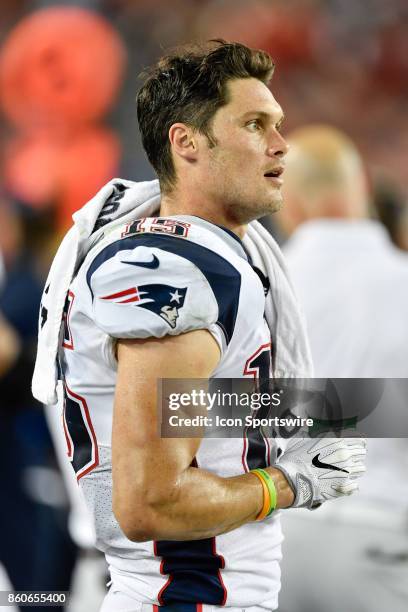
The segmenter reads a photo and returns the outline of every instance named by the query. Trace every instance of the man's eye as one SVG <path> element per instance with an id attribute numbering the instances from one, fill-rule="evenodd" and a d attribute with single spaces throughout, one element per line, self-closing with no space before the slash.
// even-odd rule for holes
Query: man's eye
<path id="1" fill-rule="evenodd" d="M 250 127 L 251 129 L 258 130 L 262 128 L 258 119 L 253 119 L 255 120 L 252 120 L 247 123 L 247 127 Z"/>

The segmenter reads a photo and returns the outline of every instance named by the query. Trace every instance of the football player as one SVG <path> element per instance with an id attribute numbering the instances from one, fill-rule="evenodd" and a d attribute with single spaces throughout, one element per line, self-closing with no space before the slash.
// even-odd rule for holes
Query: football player
<path id="1" fill-rule="evenodd" d="M 139 219 L 106 232 L 86 254 L 68 292 L 60 360 L 65 392 L 65 429 L 70 457 L 95 522 L 98 547 L 105 552 L 113 582 L 102 608 L 104 612 L 143 610 L 211 610 L 221 607 L 252 612 L 276 609 L 280 583 L 281 533 L 278 509 L 300 507 L 314 508 L 329 499 L 353 492 L 364 469 L 365 442 L 361 439 L 292 440 L 278 459 L 280 443 L 261 435 L 231 439 L 161 438 L 158 429 L 160 417 L 157 379 L 238 378 L 271 372 L 271 333 L 264 317 L 266 299 L 271 299 L 279 312 L 278 297 L 273 285 L 265 299 L 264 287 L 242 243 L 248 222 L 282 207 L 282 175 L 287 145 L 280 131 L 284 113 L 268 87 L 274 66 L 269 54 L 239 44 L 216 41 L 201 48 L 187 48 L 162 58 L 147 76 L 137 98 L 138 117 L 144 148 L 159 177 L 161 192 L 160 216 Z M 96 226 L 103 227 L 107 211 L 117 211 L 131 186 L 125 181 L 117 181 Z"/>

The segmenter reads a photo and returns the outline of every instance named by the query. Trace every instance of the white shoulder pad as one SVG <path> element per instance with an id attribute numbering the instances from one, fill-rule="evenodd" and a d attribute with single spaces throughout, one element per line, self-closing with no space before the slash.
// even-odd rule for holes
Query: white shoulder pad
<path id="1" fill-rule="evenodd" d="M 137 245 L 138 240 L 118 241 L 116 252 L 111 248 L 106 257 L 101 252 L 90 265 L 87 274 L 87 281 L 93 296 L 93 311 L 95 323 L 109 335 L 116 338 L 135 338 L 162 337 L 166 335 L 175 335 L 197 329 L 214 328 L 218 318 L 218 304 L 208 280 L 198 267 L 188 259 L 178 254 L 152 246 Z"/>

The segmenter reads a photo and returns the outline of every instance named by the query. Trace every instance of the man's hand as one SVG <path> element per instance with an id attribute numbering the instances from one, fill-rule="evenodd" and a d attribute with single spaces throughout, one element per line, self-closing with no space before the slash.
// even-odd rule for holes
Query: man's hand
<path id="1" fill-rule="evenodd" d="M 21 343 L 17 333 L 14 329 L 4 318 L 0 312 L 0 377 L 7 373 L 8 370 L 13 366 L 19 355 L 21 348 Z"/>
<path id="2" fill-rule="evenodd" d="M 292 439 L 289 443 L 285 452 L 278 461 L 276 467 L 284 473 L 290 483 L 295 494 L 294 507 L 303 507 L 311 509 L 324 502 L 345 495 L 349 495 L 358 490 L 358 479 L 365 473 L 366 440 L 360 437 L 344 438 Z"/>

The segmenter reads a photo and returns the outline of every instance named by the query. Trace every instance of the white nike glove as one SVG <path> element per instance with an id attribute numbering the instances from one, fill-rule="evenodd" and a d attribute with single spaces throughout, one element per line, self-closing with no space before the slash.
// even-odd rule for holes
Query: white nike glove
<path id="1" fill-rule="evenodd" d="M 300 507 L 312 509 L 325 501 L 346 495 L 349 495 L 358 490 L 358 480 L 365 472 L 366 441 L 363 437 L 346 438 L 290 439 L 285 451 L 278 460 L 275 466 L 284 473 L 295 494 L 295 500 L 292 507 Z"/>

